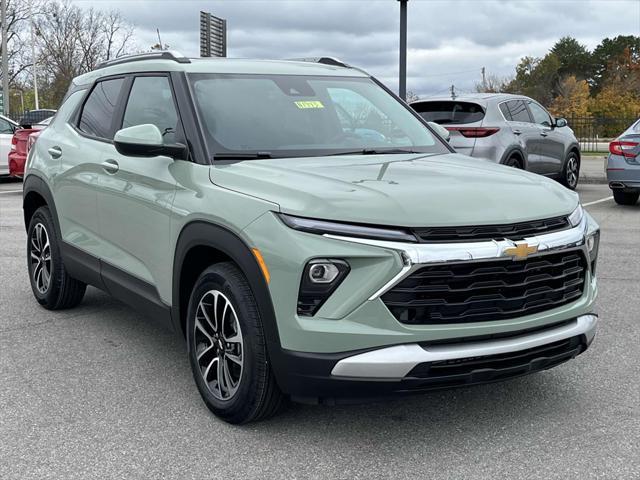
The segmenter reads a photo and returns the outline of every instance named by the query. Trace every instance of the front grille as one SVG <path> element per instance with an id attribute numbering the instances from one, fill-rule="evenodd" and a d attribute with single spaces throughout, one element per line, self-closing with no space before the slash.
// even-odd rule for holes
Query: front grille
<path id="1" fill-rule="evenodd" d="M 434 227 L 414 228 L 413 231 L 418 238 L 420 242 L 425 243 L 478 241 L 497 240 L 508 238 L 512 240 L 520 240 L 527 237 L 544 234 L 569 228 L 568 218 L 565 216 L 546 219 L 510 224 L 454 227 Z"/>
<path id="2" fill-rule="evenodd" d="M 425 380 L 417 385 L 421 388 L 432 387 L 450 387 L 481 383 L 505 379 L 553 367 L 576 356 L 584 350 L 585 346 L 581 337 L 578 336 L 519 351 L 493 355 L 448 360 L 419 364 L 409 372 L 405 379 L 418 379 Z"/>
<path id="3" fill-rule="evenodd" d="M 586 261 L 581 251 L 567 251 L 558 253 L 540 255 L 521 261 L 506 259 L 424 266 L 403 280 L 382 296 L 383 302 L 400 322 L 407 324 L 449 324 L 490 321 L 519 317 L 552 309 L 576 300 L 582 295 L 585 283 Z"/>

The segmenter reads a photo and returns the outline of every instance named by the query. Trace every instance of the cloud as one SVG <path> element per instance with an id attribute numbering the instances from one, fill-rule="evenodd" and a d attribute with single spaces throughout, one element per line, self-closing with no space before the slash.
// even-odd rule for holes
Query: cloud
<path id="1" fill-rule="evenodd" d="M 398 2 L 393 0 L 220 0 L 207 2 L 186 0 L 116 0 L 112 1 L 74 0 L 76 4 L 86 8 L 118 9 L 128 21 L 135 25 L 138 48 L 145 49 L 157 42 L 156 28 L 160 29 L 163 41 L 186 55 L 199 56 L 199 13 L 201 9 L 228 20 L 228 56 L 252 58 L 288 58 L 324 55 L 335 56 L 367 70 L 378 77 L 393 89 L 397 88 L 398 33 L 399 25 Z M 419 94 L 432 94 L 447 89 L 453 82 L 460 91 L 471 90 L 480 77 L 480 68 L 484 66 L 489 73 L 505 76 L 513 73 L 515 65 L 523 55 L 542 56 L 561 36 L 570 35 L 593 49 L 603 37 L 625 34 L 640 35 L 640 3 L 636 0 L 533 1 L 433 0 L 409 0 L 408 61 L 408 88 Z"/>

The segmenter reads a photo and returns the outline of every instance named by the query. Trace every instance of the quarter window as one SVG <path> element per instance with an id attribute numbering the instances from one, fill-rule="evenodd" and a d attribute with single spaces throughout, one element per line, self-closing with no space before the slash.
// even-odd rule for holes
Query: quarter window
<path id="1" fill-rule="evenodd" d="M 166 76 L 151 77 L 139 77 L 135 78 L 129 97 L 123 120 L 122 128 L 145 124 L 152 124 L 158 127 L 163 136 L 164 143 L 175 143 L 175 137 L 178 121 L 178 117 L 174 102 L 170 82 Z"/>
<path id="2" fill-rule="evenodd" d="M 500 108 L 507 121 L 522 122 L 531 123 L 531 118 L 525 104 L 522 100 L 511 100 L 500 104 Z"/>
<path id="3" fill-rule="evenodd" d="M 543 125 L 547 127 L 551 127 L 551 119 L 548 113 L 541 106 L 533 102 L 529 102 L 529 108 L 533 117 L 534 123 Z"/>
<path id="4" fill-rule="evenodd" d="M 112 122 L 114 113 L 121 88 L 124 82 L 123 78 L 102 81 L 96 84 L 85 103 L 80 117 L 79 126 L 80 130 L 90 135 L 101 138 L 108 139 L 113 139 Z"/>

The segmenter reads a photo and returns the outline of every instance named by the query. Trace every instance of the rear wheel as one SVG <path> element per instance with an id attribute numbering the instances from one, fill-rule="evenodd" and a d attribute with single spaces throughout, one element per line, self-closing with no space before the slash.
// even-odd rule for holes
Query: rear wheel
<path id="1" fill-rule="evenodd" d="M 561 178 L 561 183 L 566 187 L 574 191 L 577 186 L 579 178 L 579 166 L 580 166 L 578 157 L 575 152 L 570 152 L 565 162 Z"/>
<path id="2" fill-rule="evenodd" d="M 277 385 L 269 362 L 262 323 L 253 294 L 245 277 L 233 263 L 225 262 L 210 267 L 204 271 L 196 282 L 189 303 L 187 323 L 188 352 L 193 375 L 199 391 L 207 407 L 215 414 L 227 422 L 237 424 L 264 419 L 276 413 L 282 404 L 283 396 Z"/>
<path id="3" fill-rule="evenodd" d="M 523 168 L 521 160 L 518 157 L 514 156 L 510 156 L 504 163 L 504 165 L 509 166 L 516 168 L 521 169 Z"/>
<path id="4" fill-rule="evenodd" d="M 51 214 L 48 207 L 39 207 L 33 215 L 29 223 L 27 245 L 27 253 L 29 274 L 32 290 L 37 301 L 46 308 L 53 310 L 71 308 L 79 304 L 83 298 L 86 288 L 85 284 L 69 276 L 66 269 L 60 253 L 60 246 L 55 231 Z"/>
<path id="5" fill-rule="evenodd" d="M 640 197 L 640 192 L 626 192 L 618 190 L 613 190 L 613 194 L 615 202 L 621 205 L 635 205 Z"/>

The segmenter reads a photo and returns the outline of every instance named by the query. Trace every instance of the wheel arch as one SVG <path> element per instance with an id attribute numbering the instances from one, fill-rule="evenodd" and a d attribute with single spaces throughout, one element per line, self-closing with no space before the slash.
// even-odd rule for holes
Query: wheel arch
<path id="1" fill-rule="evenodd" d="M 519 157 L 522 162 L 522 167 L 525 171 L 528 166 L 528 161 L 527 156 L 525 152 L 521 147 L 517 146 L 513 146 L 506 149 L 502 156 L 500 160 L 500 164 L 504 164 L 510 157 L 515 156 Z"/>
<path id="2" fill-rule="evenodd" d="M 262 321 L 271 359 L 277 354 L 272 348 L 280 346 L 275 314 L 269 290 L 261 269 L 251 249 L 237 234 L 222 226 L 204 221 L 194 221 L 183 227 L 177 240 L 174 258 L 172 290 L 172 317 L 175 330 L 184 334 L 189 297 L 194 284 L 200 274 L 210 265 L 224 261 L 232 261 L 244 274 L 252 290 Z"/>
<path id="3" fill-rule="evenodd" d="M 57 237 L 61 238 L 59 222 L 53 195 L 49 187 L 43 179 L 35 175 L 30 175 L 25 178 L 23 185 L 23 214 L 25 225 L 25 229 L 28 229 L 31 218 L 37 209 L 42 206 L 46 206 L 50 209 L 53 219 L 54 226 Z"/>

